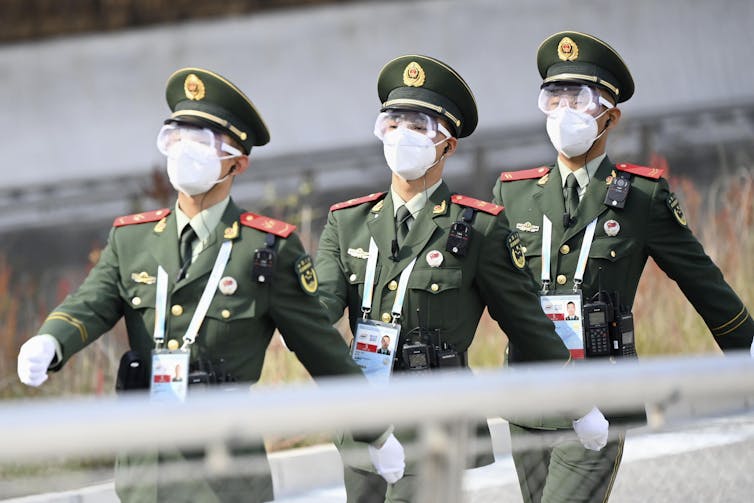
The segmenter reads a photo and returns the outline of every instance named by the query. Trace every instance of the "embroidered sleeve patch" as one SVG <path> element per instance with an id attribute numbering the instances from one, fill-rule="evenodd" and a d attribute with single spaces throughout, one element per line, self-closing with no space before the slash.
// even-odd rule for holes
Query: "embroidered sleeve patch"
<path id="1" fill-rule="evenodd" d="M 506 243 L 512 262 L 516 268 L 523 269 L 526 263 L 525 256 L 518 232 L 514 231 L 509 234 Z"/>
<path id="2" fill-rule="evenodd" d="M 303 291 L 309 295 L 316 295 L 318 290 L 318 280 L 312 259 L 308 254 L 300 256 L 295 263 L 295 271 Z"/>
<path id="3" fill-rule="evenodd" d="M 680 204 L 674 193 L 671 193 L 668 197 L 666 201 L 668 207 L 678 223 L 686 228 L 687 225 L 687 221 L 683 212 L 680 206 Z"/>

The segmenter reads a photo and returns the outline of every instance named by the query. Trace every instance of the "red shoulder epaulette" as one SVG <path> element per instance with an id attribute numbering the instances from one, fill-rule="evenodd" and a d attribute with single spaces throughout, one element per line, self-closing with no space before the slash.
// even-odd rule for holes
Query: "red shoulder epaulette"
<path id="1" fill-rule="evenodd" d="M 509 172 L 502 172 L 500 176 L 500 181 L 505 182 L 529 179 L 540 178 L 549 172 L 552 168 L 545 166 L 531 169 Z"/>
<path id="2" fill-rule="evenodd" d="M 654 179 L 658 179 L 664 174 L 664 169 L 658 168 L 653 168 L 642 166 L 624 163 L 616 164 L 616 169 L 633 174 L 644 177 Z"/>
<path id="3" fill-rule="evenodd" d="M 273 234 L 280 237 L 287 238 L 296 228 L 296 226 L 288 223 L 250 212 L 241 214 L 240 221 L 242 225 Z"/>
<path id="4" fill-rule="evenodd" d="M 335 211 L 346 208 L 362 204 L 366 202 L 370 202 L 378 199 L 383 196 L 386 192 L 378 192 L 380 193 L 375 193 L 341 202 L 334 204 L 330 207 L 330 211 Z"/>
<path id="5" fill-rule="evenodd" d="M 167 208 L 157 210 L 133 214 L 124 216 L 117 217 L 113 223 L 113 227 L 118 227 L 135 224 L 147 223 L 157 221 L 167 216 L 171 213 L 171 210 Z"/>
<path id="6" fill-rule="evenodd" d="M 471 207 L 484 212 L 494 215 L 498 215 L 504 208 L 503 206 L 462 195 L 455 194 L 451 196 L 451 201 L 454 203 L 462 206 Z"/>

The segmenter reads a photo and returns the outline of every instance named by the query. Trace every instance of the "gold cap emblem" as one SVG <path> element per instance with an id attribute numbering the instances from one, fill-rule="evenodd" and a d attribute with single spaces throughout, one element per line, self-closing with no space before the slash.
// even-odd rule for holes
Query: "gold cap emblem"
<path id="1" fill-rule="evenodd" d="M 425 73 L 422 67 L 416 62 L 412 60 L 406 67 L 403 74 L 403 81 L 406 86 L 413 87 L 422 87 L 425 82 Z"/>
<path id="2" fill-rule="evenodd" d="M 191 100 L 202 100 L 205 96 L 205 88 L 204 84 L 196 75 L 192 73 L 187 76 L 184 82 L 184 89 L 186 97 Z"/>
<path id="3" fill-rule="evenodd" d="M 568 37 L 564 37 L 559 43 L 557 49 L 559 58 L 564 61 L 575 61 L 578 57 L 578 47 L 573 40 Z"/>

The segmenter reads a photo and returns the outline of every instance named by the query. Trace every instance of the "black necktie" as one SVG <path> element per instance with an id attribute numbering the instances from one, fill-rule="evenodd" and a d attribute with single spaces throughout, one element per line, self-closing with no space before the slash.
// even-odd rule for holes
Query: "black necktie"
<path id="1" fill-rule="evenodd" d="M 181 266 L 178 275 L 177 281 L 180 281 L 184 277 L 192 258 L 192 245 L 197 236 L 192 226 L 189 224 L 183 228 L 180 238 L 180 260 Z"/>
<path id="2" fill-rule="evenodd" d="M 405 205 L 401 205 L 398 209 L 396 213 L 396 235 L 398 246 L 402 246 L 409 231 L 409 221 L 411 218 L 411 213 Z"/>
<path id="3" fill-rule="evenodd" d="M 566 227 L 568 227 L 573 219 L 579 204 L 579 199 L 578 192 L 579 186 L 574 174 L 570 173 L 567 177 L 564 193 L 565 203 L 565 208 L 568 221 L 564 216 L 564 223 L 567 223 Z"/>

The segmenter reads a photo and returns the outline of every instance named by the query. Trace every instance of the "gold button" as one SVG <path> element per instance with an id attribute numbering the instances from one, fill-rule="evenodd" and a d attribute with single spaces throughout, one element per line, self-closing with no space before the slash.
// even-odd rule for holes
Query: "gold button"
<path id="1" fill-rule="evenodd" d="M 527 248 L 524 246 L 522 246 L 521 249 L 522 253 L 526 254 L 525 253 L 527 252 Z"/>
<path id="2" fill-rule="evenodd" d="M 227 319 L 231 316 L 231 312 L 227 309 L 225 309 L 221 311 L 221 314 L 222 318 Z"/>
<path id="3" fill-rule="evenodd" d="M 386 323 L 388 323 L 392 320 L 392 316 L 388 313 L 383 313 L 381 317 L 382 321 Z"/>
<path id="4" fill-rule="evenodd" d="M 394 280 L 388 284 L 388 289 L 392 291 L 394 291 L 397 289 L 398 285 L 398 283 Z"/>
<path id="5" fill-rule="evenodd" d="M 349 277 L 349 281 L 353 282 L 356 281 L 357 277 L 358 276 L 354 273 L 352 273 Z"/>
<path id="6" fill-rule="evenodd" d="M 556 280 L 558 284 L 562 285 L 566 284 L 567 280 L 566 276 L 561 274 L 562 275 L 558 275 Z"/>
<path id="7" fill-rule="evenodd" d="M 179 316 L 183 314 L 183 307 L 180 305 L 176 304 L 171 307 L 171 311 L 172 315 L 177 316 Z"/>
<path id="8" fill-rule="evenodd" d="M 610 256 L 614 258 L 615 256 L 616 258 L 616 252 L 613 250 L 610 251 Z"/>
<path id="9" fill-rule="evenodd" d="M 173 351 L 177 350 L 180 346 L 179 342 L 177 340 L 173 339 L 172 339 L 168 341 L 167 348 L 172 351 Z"/>
<path id="10" fill-rule="evenodd" d="M 560 252 L 565 255 L 566 253 L 567 255 L 570 251 L 570 247 L 566 244 L 560 248 Z"/>
<path id="11" fill-rule="evenodd" d="M 137 296 L 132 299 L 132 303 L 134 306 L 138 306 L 140 305 L 142 301 L 140 297 Z"/>
<path id="12" fill-rule="evenodd" d="M 435 283 L 433 283 L 430 287 L 431 291 L 436 292 L 439 290 L 439 285 Z"/>

